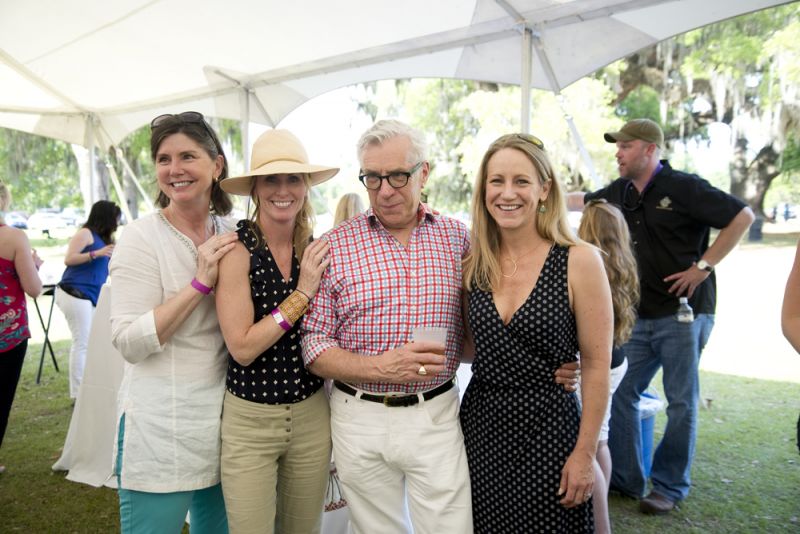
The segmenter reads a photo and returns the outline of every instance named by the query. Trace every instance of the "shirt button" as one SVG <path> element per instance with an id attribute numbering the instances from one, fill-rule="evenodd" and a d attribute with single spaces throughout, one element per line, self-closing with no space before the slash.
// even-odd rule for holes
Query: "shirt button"
<path id="1" fill-rule="evenodd" d="M 286 430 L 287 433 L 291 431 L 290 427 L 289 429 L 288 427 Z"/>
<path id="2" fill-rule="evenodd" d="M 286 421 L 287 422 L 291 422 L 291 418 L 288 418 L 287 416 Z"/>

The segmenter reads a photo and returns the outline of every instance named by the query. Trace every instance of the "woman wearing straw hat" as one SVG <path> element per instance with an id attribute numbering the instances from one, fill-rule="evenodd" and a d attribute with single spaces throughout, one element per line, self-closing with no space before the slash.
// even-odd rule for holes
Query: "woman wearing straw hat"
<path id="1" fill-rule="evenodd" d="M 312 240 L 312 209 L 309 197 L 310 187 L 326 181 L 338 172 L 338 168 L 309 164 L 305 149 L 297 138 L 286 130 L 274 130 L 265 133 L 254 143 L 250 173 L 225 180 L 221 185 L 226 192 L 251 197 L 255 207 L 252 218 L 238 222 L 239 242 L 221 263 L 216 300 L 221 329 L 229 351 L 227 382 L 222 421 L 222 482 L 231 533 L 256 532 L 319 533 L 331 451 L 328 405 L 322 379 L 308 372 L 303 365 L 299 340 L 299 321 L 318 289 L 322 273 L 329 264 L 327 242 Z"/>

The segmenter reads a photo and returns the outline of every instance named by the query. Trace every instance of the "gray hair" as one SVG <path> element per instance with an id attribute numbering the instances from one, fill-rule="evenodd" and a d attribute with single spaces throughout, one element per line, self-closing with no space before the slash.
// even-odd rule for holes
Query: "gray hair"
<path id="1" fill-rule="evenodd" d="M 367 147 L 374 145 L 380 145 L 392 138 L 402 136 L 408 137 L 411 143 L 411 147 L 407 156 L 407 164 L 414 164 L 427 159 L 427 144 L 423 135 L 420 131 L 400 121 L 391 119 L 387 120 L 380 120 L 363 133 L 358 142 L 357 147 L 357 152 L 360 165 L 363 164 L 362 159 L 363 154 Z"/>

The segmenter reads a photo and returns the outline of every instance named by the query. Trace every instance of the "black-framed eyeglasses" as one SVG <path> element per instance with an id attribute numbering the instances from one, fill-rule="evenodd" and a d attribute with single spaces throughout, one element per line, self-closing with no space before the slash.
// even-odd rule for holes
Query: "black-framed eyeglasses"
<path id="1" fill-rule="evenodd" d="M 169 120 L 177 120 L 184 123 L 194 123 L 201 124 L 212 139 L 216 138 L 201 112 L 188 111 L 177 114 L 163 114 L 156 117 L 151 121 L 150 125 L 151 131 L 157 127 L 162 125 Z"/>
<path id="2" fill-rule="evenodd" d="M 381 175 L 374 173 L 360 174 L 359 179 L 366 188 L 372 190 L 376 190 L 381 189 L 382 181 L 386 180 L 390 186 L 396 189 L 402 188 L 406 186 L 411 176 L 421 167 L 425 160 L 419 162 L 407 171 L 395 171 L 386 175 Z"/>
<path id="3" fill-rule="evenodd" d="M 522 140 L 530 143 L 542 150 L 544 150 L 544 144 L 542 140 L 535 136 L 531 134 L 521 133 L 515 133 L 514 136 Z"/>

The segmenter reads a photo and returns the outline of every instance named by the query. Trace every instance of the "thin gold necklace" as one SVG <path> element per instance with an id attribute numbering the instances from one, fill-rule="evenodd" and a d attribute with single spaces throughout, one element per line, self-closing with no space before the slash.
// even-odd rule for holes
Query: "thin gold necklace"
<path id="1" fill-rule="evenodd" d="M 517 262 L 526 256 L 536 251 L 545 241 L 543 238 L 534 248 L 527 252 L 517 257 L 516 260 L 509 256 L 504 260 L 510 261 L 513 265 L 513 269 L 512 273 L 507 275 L 503 272 L 501 266 L 501 275 L 506 278 L 512 278 L 516 273 L 518 269 Z"/>

